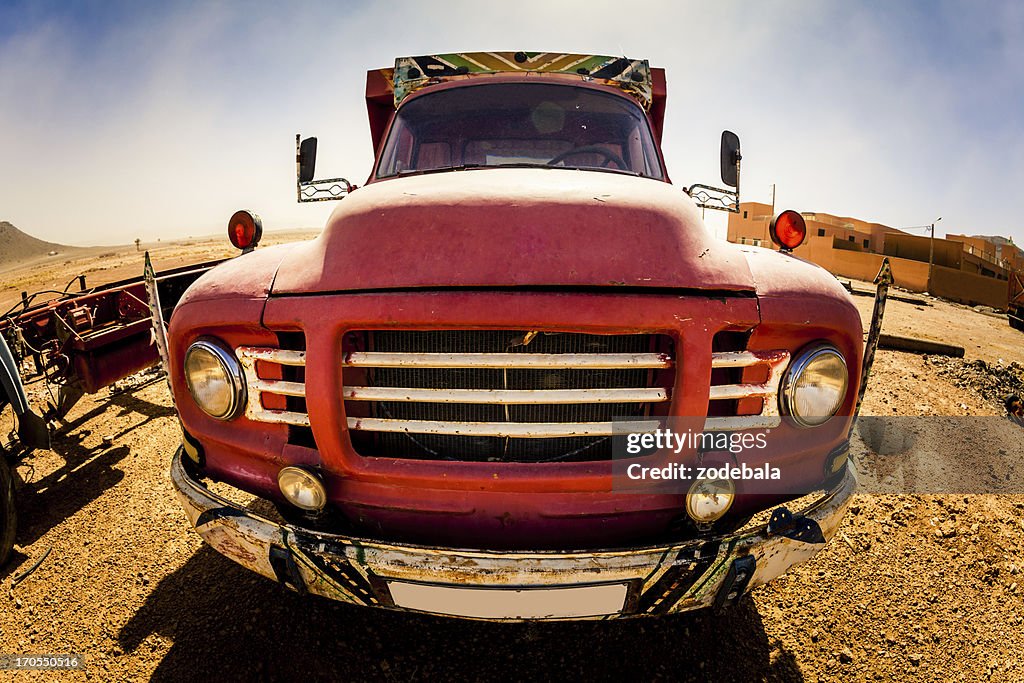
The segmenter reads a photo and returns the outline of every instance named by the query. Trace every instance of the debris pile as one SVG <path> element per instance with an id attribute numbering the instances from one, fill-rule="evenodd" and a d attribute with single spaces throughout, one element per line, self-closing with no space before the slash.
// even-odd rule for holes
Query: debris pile
<path id="1" fill-rule="evenodd" d="M 924 362 L 938 369 L 938 374 L 947 378 L 956 386 L 978 392 L 987 400 L 1002 405 L 1007 397 L 1012 395 L 1024 396 L 1024 365 L 1016 362 L 1004 363 L 990 363 L 980 359 L 969 360 L 939 356 L 924 356 Z"/>

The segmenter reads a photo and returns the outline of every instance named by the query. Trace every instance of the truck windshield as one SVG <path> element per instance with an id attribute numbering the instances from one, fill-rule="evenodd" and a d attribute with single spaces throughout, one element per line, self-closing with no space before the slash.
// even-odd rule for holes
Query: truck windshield
<path id="1" fill-rule="evenodd" d="M 414 173 L 465 168 L 523 166 L 605 170 L 664 179 L 646 116 L 639 106 L 623 97 L 586 88 L 563 85 L 515 83 L 477 85 L 453 88 L 417 97 L 399 109 L 381 156 L 376 178 L 383 178 Z"/>

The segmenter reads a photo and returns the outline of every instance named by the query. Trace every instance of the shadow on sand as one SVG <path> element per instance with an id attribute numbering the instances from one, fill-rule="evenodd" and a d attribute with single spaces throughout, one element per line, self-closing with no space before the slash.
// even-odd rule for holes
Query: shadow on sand
<path id="1" fill-rule="evenodd" d="M 174 641 L 169 652 L 160 663 L 153 680 L 213 679 L 282 680 L 543 680 L 567 677 L 584 680 L 803 680 L 792 654 L 769 642 L 756 607 L 748 597 L 721 616 L 705 611 L 661 618 L 599 622 L 497 623 L 451 619 L 349 606 L 314 597 L 297 595 L 235 564 L 204 545 L 182 568 L 159 583 L 148 599 L 118 634 L 122 649 L 131 654 L 153 633 Z"/>
<path id="2" fill-rule="evenodd" d="M 145 419 L 109 436 L 115 440 L 138 427 L 158 418 L 174 414 L 173 409 L 140 399 L 128 393 L 121 393 L 54 431 L 51 440 L 51 450 L 63 459 L 63 465 L 45 476 L 36 478 L 31 453 L 17 461 L 14 468 L 18 520 L 17 545 L 27 546 L 35 542 L 48 531 L 96 499 L 124 478 L 124 472 L 115 466 L 131 453 L 125 445 L 109 446 L 101 444 L 90 447 L 84 445 L 89 433 L 80 429 L 91 420 L 115 406 L 119 409 L 113 416 L 122 416 L 130 413 L 141 414 Z M 16 572 L 29 557 L 16 551 L 0 572 L 0 579 Z"/>

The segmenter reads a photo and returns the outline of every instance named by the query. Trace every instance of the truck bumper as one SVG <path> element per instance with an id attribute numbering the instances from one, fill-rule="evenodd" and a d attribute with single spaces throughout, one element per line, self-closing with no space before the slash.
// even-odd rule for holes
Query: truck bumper
<path id="1" fill-rule="evenodd" d="M 569 619 L 606 619 L 687 611 L 710 606 L 723 607 L 816 554 L 836 531 L 857 482 L 849 467 L 836 488 L 799 499 L 792 511 L 782 506 L 772 509 L 769 522 L 744 528 L 733 534 L 636 549 L 557 551 L 485 551 L 392 543 L 325 533 L 279 523 L 242 508 L 209 490 L 185 465 L 180 447 L 172 460 L 171 477 L 179 499 L 196 531 L 216 550 L 244 566 L 297 591 L 311 593 L 349 603 L 457 617 L 506 621 Z"/>

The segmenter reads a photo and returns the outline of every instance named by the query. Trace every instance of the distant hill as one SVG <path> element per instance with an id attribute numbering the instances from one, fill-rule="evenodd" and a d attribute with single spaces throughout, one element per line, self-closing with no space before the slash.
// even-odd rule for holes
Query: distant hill
<path id="1" fill-rule="evenodd" d="M 53 251 L 64 253 L 77 250 L 76 248 L 40 240 L 23 232 L 7 221 L 0 221 L 0 267 L 4 267 L 20 262 L 44 256 Z"/>
<path id="2" fill-rule="evenodd" d="M 1000 236 L 990 236 L 976 235 L 973 237 L 984 239 L 998 245 L 1007 244 L 1013 244 L 1012 239 L 1008 239 L 1004 237 Z"/>

